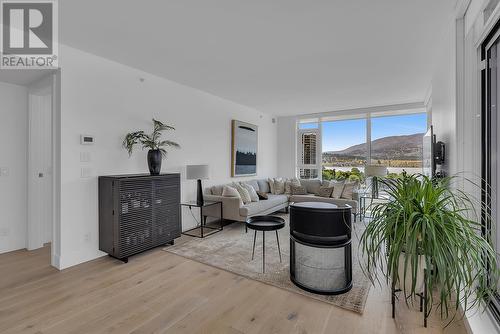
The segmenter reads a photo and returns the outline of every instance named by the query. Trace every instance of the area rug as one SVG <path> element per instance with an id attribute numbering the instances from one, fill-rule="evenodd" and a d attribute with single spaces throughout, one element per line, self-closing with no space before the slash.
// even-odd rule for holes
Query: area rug
<path id="1" fill-rule="evenodd" d="M 310 293 L 297 287 L 289 279 L 289 238 L 288 215 L 280 214 L 287 222 L 286 227 L 279 231 L 279 236 L 283 262 L 280 264 L 275 232 L 266 232 L 266 273 L 262 274 L 262 232 L 257 232 L 257 237 L 254 261 L 251 260 L 254 231 L 245 232 L 244 223 L 234 223 L 224 227 L 223 231 L 202 239 L 183 236 L 175 245 L 164 248 L 165 251 L 178 255 L 209 265 L 252 279 L 316 299 L 358 313 L 363 313 L 364 308 L 371 284 L 369 280 L 364 276 L 357 257 L 358 251 L 358 239 L 356 235 L 360 235 L 360 227 L 356 226 L 353 235 L 352 251 L 353 255 L 353 286 L 351 290 L 343 295 L 327 296 Z M 356 223 L 356 225 L 362 226 L 364 224 Z"/>

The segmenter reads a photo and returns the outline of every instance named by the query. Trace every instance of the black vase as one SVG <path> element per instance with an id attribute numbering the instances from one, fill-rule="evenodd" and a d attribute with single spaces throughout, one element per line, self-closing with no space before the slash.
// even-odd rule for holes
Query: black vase
<path id="1" fill-rule="evenodd" d="M 161 170 L 162 159 L 162 155 L 160 150 L 149 150 L 148 153 L 147 157 L 149 170 L 151 175 L 159 175 Z"/>

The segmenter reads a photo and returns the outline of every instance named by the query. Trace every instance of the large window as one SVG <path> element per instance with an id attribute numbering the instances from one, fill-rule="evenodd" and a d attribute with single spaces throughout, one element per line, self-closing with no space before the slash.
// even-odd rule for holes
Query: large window
<path id="1" fill-rule="evenodd" d="M 500 72 L 498 69 L 500 65 L 500 40 L 497 34 L 491 34 L 492 38 L 488 38 L 483 46 L 483 56 L 486 55 L 486 70 L 483 71 L 483 88 L 482 133 L 482 199 L 486 204 L 483 208 L 483 234 L 490 239 L 493 246 L 498 254 L 500 251 L 500 229 L 497 222 L 500 217 L 498 209 L 500 205 L 500 196 L 498 195 L 500 182 L 500 160 L 499 156 L 500 144 L 500 119 L 497 106 L 500 101 Z M 500 290 L 490 306 L 499 321 L 500 320 Z M 498 259 L 500 262 L 500 255 Z M 493 284 L 497 282 L 490 282 Z"/>
<path id="2" fill-rule="evenodd" d="M 371 164 L 387 166 L 389 173 L 399 174 L 404 170 L 411 174 L 422 172 L 422 152 L 423 136 L 427 129 L 427 118 L 425 112 L 424 114 L 402 115 L 395 116 L 375 117 L 371 118 Z"/>
<path id="3" fill-rule="evenodd" d="M 334 178 L 333 171 L 349 172 L 355 168 L 363 172 L 367 159 L 366 128 L 366 119 L 352 119 L 350 120 L 344 120 L 326 121 L 322 123 L 322 160 L 323 178 L 329 179 Z"/>
<path id="4" fill-rule="evenodd" d="M 320 119 L 299 122 L 297 128 L 297 175 L 301 178 L 319 178 L 329 179 L 354 175 L 362 178 L 365 165 L 370 164 L 387 166 L 389 173 L 399 174 L 405 171 L 411 174 L 422 172 L 422 152 L 423 136 L 427 129 L 427 116 L 425 112 L 408 114 L 394 113 L 371 113 L 342 117 L 327 117 Z"/>

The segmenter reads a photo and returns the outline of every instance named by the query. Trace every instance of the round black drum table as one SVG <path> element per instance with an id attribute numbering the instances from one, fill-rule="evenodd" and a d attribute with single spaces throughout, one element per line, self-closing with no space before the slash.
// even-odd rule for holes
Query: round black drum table
<path id="1" fill-rule="evenodd" d="M 254 258 L 255 246 L 257 231 L 262 231 L 263 241 L 263 258 L 262 262 L 263 268 L 263 273 L 265 273 L 265 231 L 276 231 L 276 236 L 279 254 L 280 260 L 281 263 L 281 254 L 280 247 L 279 243 L 278 230 L 284 227 L 285 223 L 284 219 L 279 217 L 273 216 L 255 216 L 248 219 L 246 223 L 246 227 L 255 231 L 254 235 L 252 255 L 252 261 Z"/>
<path id="2" fill-rule="evenodd" d="M 351 206 L 345 206 L 339 207 L 333 204 L 320 202 L 293 203 L 290 207 L 290 279 L 297 286 L 307 291 L 320 294 L 331 295 L 344 293 L 352 289 L 352 265 L 351 242 Z"/>

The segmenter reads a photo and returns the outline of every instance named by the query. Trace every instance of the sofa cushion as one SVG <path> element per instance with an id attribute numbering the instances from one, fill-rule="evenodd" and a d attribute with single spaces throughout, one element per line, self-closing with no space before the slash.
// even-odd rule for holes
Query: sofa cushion
<path id="1" fill-rule="evenodd" d="M 227 185 L 223 187 L 222 196 L 225 197 L 235 197 L 239 199 L 240 201 L 240 206 L 244 205 L 240 195 L 240 194 L 236 188 L 229 186 L 228 187 Z"/>
<path id="2" fill-rule="evenodd" d="M 307 192 L 311 194 L 315 194 L 318 190 L 321 185 L 321 181 L 318 179 L 301 179 L 300 181 L 301 185 L 306 187 Z"/>
<path id="3" fill-rule="evenodd" d="M 268 194 L 270 193 L 259 191 L 258 190 L 257 194 L 260 200 L 268 200 Z"/>
<path id="4" fill-rule="evenodd" d="M 305 194 L 301 195 L 291 195 L 289 200 L 291 201 L 289 202 L 305 202 L 309 201 L 309 199 L 318 198 L 313 194 Z M 310 200 L 312 201 L 314 201 L 315 200 Z"/>
<path id="5" fill-rule="evenodd" d="M 269 183 L 267 179 L 260 179 L 262 180 L 257 180 L 258 188 L 259 186 L 259 191 L 266 193 L 269 193 L 270 191 Z"/>
<path id="6" fill-rule="evenodd" d="M 315 194 L 316 195 L 320 197 L 324 197 L 328 198 L 332 196 L 331 195 L 333 191 L 334 188 L 333 187 L 325 186 L 321 186 Z"/>
<path id="7" fill-rule="evenodd" d="M 241 186 L 247 190 L 250 196 L 252 202 L 256 202 L 259 201 L 259 197 L 254 187 L 251 185 L 247 183 L 241 183 Z"/>
<path id="8" fill-rule="evenodd" d="M 240 208 L 240 215 L 244 216 L 246 211 L 249 216 L 256 215 L 272 208 L 283 204 L 288 201 L 288 197 L 285 195 L 276 195 L 268 194 L 268 200 L 261 201 L 257 202 L 252 202 L 247 204 Z"/>
<path id="9" fill-rule="evenodd" d="M 272 194 L 280 195 L 285 193 L 285 180 L 284 180 L 280 178 L 276 178 L 278 179 L 274 179 L 274 193 Z"/>
<path id="10" fill-rule="evenodd" d="M 275 180 L 273 178 L 269 178 L 268 181 L 270 191 L 268 191 L 272 194 L 275 194 Z"/>
<path id="11" fill-rule="evenodd" d="M 305 187 L 301 185 L 293 185 L 292 183 L 291 188 L 291 195 L 306 195 L 307 193 L 307 191 Z"/>
<path id="12" fill-rule="evenodd" d="M 224 185 L 216 185 L 211 187 L 211 194 L 214 195 L 218 196 L 222 196 L 222 192 L 223 192 Z"/>
<path id="13" fill-rule="evenodd" d="M 333 198 L 339 199 L 342 195 L 342 194 L 344 187 L 344 181 L 340 181 L 332 180 L 329 185 L 334 187 L 334 189 L 331 196 Z"/>
<path id="14" fill-rule="evenodd" d="M 251 180 L 249 181 L 245 181 L 244 183 L 249 185 L 253 187 L 255 191 L 259 191 L 260 190 L 257 180 Z"/>
<path id="15" fill-rule="evenodd" d="M 292 194 L 292 186 L 299 186 L 301 185 L 299 180 L 296 178 L 293 178 L 285 180 L 285 194 L 290 195 Z"/>
<path id="16" fill-rule="evenodd" d="M 353 194 L 354 190 L 357 186 L 357 182 L 346 182 L 344 185 L 341 197 L 343 199 L 348 199 L 352 200 L 353 198 Z"/>
<path id="17" fill-rule="evenodd" d="M 244 204 L 248 204 L 248 203 L 252 202 L 252 200 L 250 194 L 247 189 L 244 188 L 241 184 L 237 183 L 233 183 L 233 185 L 232 185 L 238 192 Z"/>

